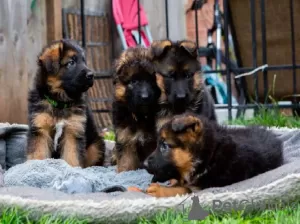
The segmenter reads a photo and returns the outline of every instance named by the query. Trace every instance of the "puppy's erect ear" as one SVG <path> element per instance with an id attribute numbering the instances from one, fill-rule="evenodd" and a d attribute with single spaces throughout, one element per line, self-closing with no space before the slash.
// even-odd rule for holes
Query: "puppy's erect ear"
<path id="1" fill-rule="evenodd" d="M 192 41 L 184 40 L 186 41 L 181 41 L 179 45 L 182 50 L 183 50 L 192 56 L 192 57 L 197 58 L 198 54 L 197 47 L 196 43 Z"/>
<path id="2" fill-rule="evenodd" d="M 174 118 L 171 124 L 172 125 L 172 129 L 173 131 L 178 133 L 181 132 L 186 132 L 189 130 L 197 134 L 201 132 L 203 126 L 201 120 L 195 116 L 191 115 L 181 115 L 179 116 Z"/>
<path id="3" fill-rule="evenodd" d="M 161 57 L 171 48 L 172 44 L 173 43 L 169 40 L 156 40 L 158 41 L 153 41 L 151 45 L 151 51 L 152 57 L 157 58 Z"/>
<path id="4" fill-rule="evenodd" d="M 114 64 L 114 70 L 116 74 L 119 74 L 122 69 L 127 62 L 128 58 L 128 53 L 130 50 L 130 49 L 128 50 L 124 50 L 120 55 L 115 61 Z"/>
<path id="5" fill-rule="evenodd" d="M 48 74 L 57 74 L 60 68 L 60 62 L 63 52 L 63 42 L 62 40 L 54 43 L 48 47 L 44 49 L 44 50 L 38 58 L 39 64 L 45 68 Z"/>

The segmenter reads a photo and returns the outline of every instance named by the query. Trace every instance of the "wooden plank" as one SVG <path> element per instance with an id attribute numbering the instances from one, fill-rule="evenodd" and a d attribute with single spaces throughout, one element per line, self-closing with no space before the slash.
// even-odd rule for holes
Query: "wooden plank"
<path id="1" fill-rule="evenodd" d="M 26 47 L 31 50 L 26 52 L 27 63 L 28 79 L 28 87 L 31 88 L 33 83 L 33 79 L 34 79 L 37 68 L 37 56 L 41 50 L 47 43 L 47 38 L 46 12 L 46 1 L 42 0 L 38 0 L 36 3 L 36 7 L 32 10 L 30 9 L 31 1 L 33 0 L 27 0 L 27 43 Z"/>
<path id="2" fill-rule="evenodd" d="M 9 51 L 8 49 L 8 45 L 10 41 L 9 22 L 9 11 L 8 0 L 3 0 L 0 9 L 0 87 L 1 85 L 0 92 L 0 107 L 4 109 L 0 109 L 0 122 L 7 122 L 9 112 L 8 109 L 9 103 L 7 95 L 7 82 L 8 74 L 7 76 L 8 59 L 7 55 Z"/>
<path id="3" fill-rule="evenodd" d="M 67 38 L 74 39 L 75 33 L 74 35 L 75 31 L 74 33 L 74 27 L 73 29 L 74 25 L 73 26 L 74 22 L 74 18 L 73 20 L 74 16 L 72 14 L 68 14 L 67 17 L 68 22 L 68 26 L 67 28 L 69 31 L 69 37 Z"/>
<path id="4" fill-rule="evenodd" d="M 166 38 L 166 25 L 165 20 L 166 22 L 165 15 L 165 1 L 159 0 L 153 0 L 151 1 L 147 0 L 141 0 L 141 3 L 144 8 L 146 12 L 149 23 L 150 31 L 152 36 L 154 40 L 162 39 Z M 171 4 L 172 1 L 169 0 L 169 4 Z M 181 28 L 177 28 L 175 29 L 179 29 Z"/>
<path id="5" fill-rule="evenodd" d="M 170 0 L 168 2 L 168 16 L 169 26 L 168 31 L 169 29 L 169 35 L 170 39 L 175 40 L 187 39 L 186 38 L 186 20 L 185 22 L 186 17 L 184 7 L 184 1 L 180 0 L 174 0 L 170 1 Z M 164 2 L 166 1 L 161 1 Z"/>
<path id="6" fill-rule="evenodd" d="M 0 79 L 0 108 L 4 108 L 0 110 L 0 122 L 21 123 L 27 123 L 27 94 L 28 88 L 27 65 L 27 54 L 26 50 L 27 36 L 27 1 L 19 0 L 9 1 L 11 0 L 3 0 L 0 9 L 0 66 L 1 70 Z"/>
<path id="7" fill-rule="evenodd" d="M 47 39 L 48 43 L 52 42 L 53 40 L 57 40 L 62 38 L 62 5 L 61 0 L 47 0 L 46 3 L 46 9 L 47 29 Z"/>

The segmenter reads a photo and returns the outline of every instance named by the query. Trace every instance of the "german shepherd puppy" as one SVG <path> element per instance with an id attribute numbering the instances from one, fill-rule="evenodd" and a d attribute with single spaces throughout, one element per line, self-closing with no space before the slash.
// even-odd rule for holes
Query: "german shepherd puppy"
<path id="1" fill-rule="evenodd" d="M 157 111 L 158 101 L 161 92 L 159 87 L 157 86 L 155 73 L 148 48 L 139 47 L 126 49 L 115 62 L 114 92 L 113 111 L 113 123 L 116 135 L 116 145 L 114 149 L 112 163 L 117 162 L 117 172 L 139 169 L 146 158 L 156 148 L 155 115 Z"/>
<path id="2" fill-rule="evenodd" d="M 71 40 L 62 39 L 52 42 L 42 50 L 38 58 L 38 68 L 34 83 L 34 88 L 30 90 L 28 98 L 29 108 L 29 123 L 28 142 L 27 159 L 30 160 L 34 159 L 61 158 L 72 166 L 78 166 L 85 167 L 95 165 L 102 165 L 104 158 L 105 144 L 103 138 L 99 136 L 93 118 L 86 101 L 86 91 L 93 85 L 94 79 L 94 73 L 87 67 L 84 53 L 81 47 Z"/>
<path id="3" fill-rule="evenodd" d="M 158 76 L 157 81 L 162 93 L 159 101 L 160 109 L 158 113 L 157 126 L 158 129 L 174 115 L 181 114 L 185 112 L 193 112 L 197 114 L 201 114 L 207 117 L 211 120 L 217 120 L 214 107 L 214 100 L 205 86 L 200 72 L 201 68 L 200 62 L 198 59 L 197 47 L 195 43 L 191 41 L 185 40 L 174 42 L 167 40 L 161 40 L 159 41 L 154 41 L 150 47 L 153 61 Z"/>
<path id="4" fill-rule="evenodd" d="M 165 187 L 161 186 L 156 183 L 151 184 L 147 190 L 150 195 L 160 197 L 173 196 L 192 192 L 192 189 L 203 189 L 211 187 L 220 187 L 238 182 L 252 177 L 278 167 L 283 163 L 282 146 L 282 142 L 271 132 L 261 127 L 252 126 L 244 128 L 236 129 L 221 126 L 205 117 L 189 113 L 175 116 L 160 129 L 158 140 L 158 145 L 156 149 L 145 161 L 145 166 L 149 173 L 153 174 L 155 181 L 163 182 L 172 179 L 176 179 L 177 183 L 170 187 Z"/>

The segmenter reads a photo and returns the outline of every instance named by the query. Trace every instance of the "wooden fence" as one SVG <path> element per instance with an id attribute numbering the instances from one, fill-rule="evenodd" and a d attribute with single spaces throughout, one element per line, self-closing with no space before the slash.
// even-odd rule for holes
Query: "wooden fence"
<path id="1" fill-rule="evenodd" d="M 32 78 L 36 70 L 36 56 L 46 42 L 46 20 L 45 13 L 46 1 L 39 1 L 31 7 L 31 0 L 0 0 L 0 86 L 0 122 L 23 123 L 27 123 L 27 97 L 28 89 L 32 83 Z"/>
<path id="2" fill-rule="evenodd" d="M 62 9 L 69 9 L 80 10 L 80 0 L 0 0 L 0 112 L 0 122 L 19 123 L 27 124 L 27 97 L 29 88 L 31 88 L 34 75 L 36 71 L 36 64 L 37 56 L 43 46 L 53 40 L 62 38 L 63 29 L 62 18 Z M 93 69 L 100 70 L 106 70 L 110 69 L 113 57 L 118 56 L 122 49 L 119 38 L 115 29 L 112 34 L 109 25 L 112 22 L 106 19 L 97 21 L 92 18 L 88 17 L 86 21 L 88 30 L 87 33 L 87 41 L 94 41 L 90 31 L 98 32 L 98 41 L 113 42 L 116 51 L 111 52 L 109 47 L 91 46 L 87 48 L 87 52 L 89 64 Z M 140 0 L 147 14 L 153 39 L 161 39 L 166 37 L 165 0 Z M 183 8 L 186 0 L 173 0 L 169 2 L 169 37 L 174 40 L 184 38 L 185 36 L 185 17 Z M 89 95 L 94 98 L 104 98 L 112 96 L 111 80 L 98 80 L 93 88 L 89 91 Z M 111 0 L 85 0 L 86 11 L 105 12 L 110 16 L 111 12 L 110 9 Z M 111 126 L 111 118 L 109 114 L 94 114 L 99 127 Z M 92 104 L 93 109 L 110 109 L 112 103 L 108 102 L 98 102 Z M 75 29 L 72 37 L 80 40 L 80 25 L 72 24 L 71 17 L 68 20 L 69 25 Z"/>

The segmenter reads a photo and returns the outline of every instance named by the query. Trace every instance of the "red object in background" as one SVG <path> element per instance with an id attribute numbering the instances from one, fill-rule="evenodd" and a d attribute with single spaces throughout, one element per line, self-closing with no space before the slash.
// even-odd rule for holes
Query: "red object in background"
<path id="1" fill-rule="evenodd" d="M 137 39 L 138 33 L 135 37 L 132 31 L 138 31 L 138 0 L 113 0 L 113 14 L 121 39 L 124 48 L 137 46 Z M 151 35 L 149 39 L 149 34 L 147 29 L 148 27 L 148 20 L 144 9 L 140 3 L 140 26 L 146 28 L 146 33 L 141 28 L 141 40 L 146 47 L 150 46 L 151 40 Z"/>

